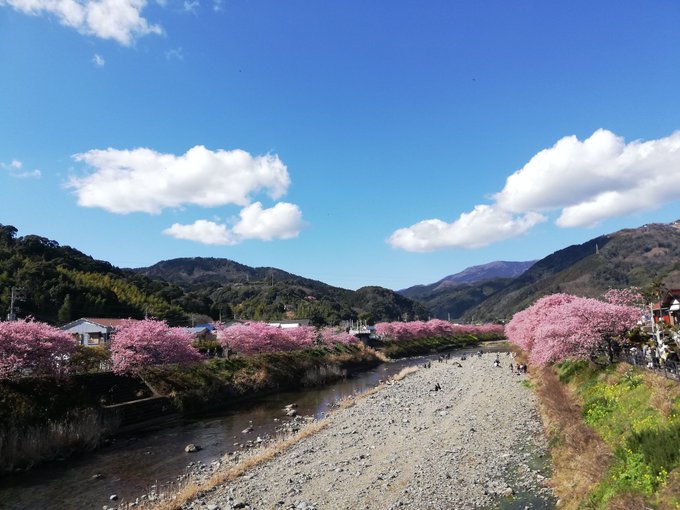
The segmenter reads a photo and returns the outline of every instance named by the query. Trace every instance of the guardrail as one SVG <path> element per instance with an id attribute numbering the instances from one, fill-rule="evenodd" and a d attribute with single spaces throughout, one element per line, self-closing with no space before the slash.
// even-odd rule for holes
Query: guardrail
<path id="1" fill-rule="evenodd" d="M 673 360 L 664 360 L 657 358 L 648 359 L 641 355 L 624 354 L 619 356 L 619 360 L 641 368 L 653 371 L 669 379 L 672 379 L 680 382 L 680 362 Z"/>

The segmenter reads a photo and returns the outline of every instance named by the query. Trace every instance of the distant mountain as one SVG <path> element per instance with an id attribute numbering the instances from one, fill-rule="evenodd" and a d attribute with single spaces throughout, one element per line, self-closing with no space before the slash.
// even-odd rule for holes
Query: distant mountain
<path id="1" fill-rule="evenodd" d="M 481 265 L 471 266 L 460 272 L 452 275 L 447 276 L 432 284 L 424 285 L 419 285 L 398 291 L 402 295 L 409 297 L 420 296 L 439 291 L 445 288 L 467 284 L 483 283 L 490 280 L 494 280 L 504 278 L 514 278 L 522 274 L 533 265 L 536 261 L 519 262 L 496 261 Z"/>
<path id="2" fill-rule="evenodd" d="M 464 319 L 475 321 L 507 319 L 542 296 L 558 292 L 563 292 L 583 296 L 596 297 L 610 289 L 637 286 L 651 297 L 659 288 L 675 286 L 680 282 L 680 221 L 669 224 L 649 224 L 638 228 L 626 229 L 592 239 L 580 245 L 573 245 L 558 251 L 540 260 L 524 273 L 463 314 Z"/>
<path id="3" fill-rule="evenodd" d="M 582 244 L 569 246 L 535 262 L 514 263 L 498 262 L 473 267 L 429 285 L 419 285 L 398 292 L 421 303 L 437 317 L 479 322 L 509 319 L 515 313 L 547 294 L 562 292 L 583 296 L 596 297 L 610 289 L 635 286 L 650 294 L 663 287 L 680 288 L 680 221 L 669 224 L 649 224 L 638 228 L 626 229 L 592 239 Z"/>
<path id="4" fill-rule="evenodd" d="M 432 284 L 415 286 L 398 291 L 401 295 L 415 300 L 421 303 L 432 312 L 433 316 L 443 319 L 457 319 L 463 316 L 466 311 L 482 302 L 494 293 L 508 285 L 513 278 L 519 276 L 535 263 L 535 261 L 518 262 L 496 261 L 491 263 L 469 267 L 461 272 L 448 276 Z"/>
<path id="5" fill-rule="evenodd" d="M 150 267 L 134 269 L 135 273 L 177 285 L 187 292 L 211 301 L 217 309 L 240 318 L 263 320 L 291 317 L 311 319 L 315 322 L 332 324 L 342 320 L 361 318 L 371 321 L 383 321 L 398 320 L 405 317 L 425 319 L 431 314 L 424 306 L 391 290 L 379 287 L 365 287 L 354 291 L 334 287 L 322 282 L 302 277 L 271 267 L 252 268 L 227 259 L 213 258 L 180 258 L 160 262 Z"/>
<path id="6" fill-rule="evenodd" d="M 470 267 L 459 273 L 446 277 L 440 281 L 440 287 L 458 284 L 466 284 L 479 283 L 500 278 L 514 278 L 522 274 L 534 264 L 536 260 L 520 262 L 497 261 Z"/>

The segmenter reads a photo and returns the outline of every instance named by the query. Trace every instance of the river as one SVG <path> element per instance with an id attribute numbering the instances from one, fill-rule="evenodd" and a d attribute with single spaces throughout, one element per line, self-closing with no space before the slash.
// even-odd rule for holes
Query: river
<path id="1" fill-rule="evenodd" d="M 299 414 L 320 417 L 337 401 L 350 395 L 363 392 L 406 367 L 436 359 L 438 355 L 404 359 L 380 365 L 373 369 L 357 373 L 347 378 L 326 386 L 277 393 L 251 401 L 217 415 L 193 419 L 181 419 L 133 435 L 117 437 L 111 444 L 100 449 L 61 461 L 50 462 L 27 472 L 7 474 L 0 478 L 0 508 L 8 510 L 41 509 L 61 510 L 86 509 L 100 509 L 106 505 L 116 505 L 108 499 L 115 493 L 120 500 L 130 501 L 147 492 L 152 485 L 160 485 L 176 479 L 178 475 L 185 473 L 189 463 L 200 461 L 208 465 L 227 453 L 242 449 L 239 445 L 258 436 L 274 435 L 276 426 L 286 418 L 282 410 L 285 405 L 296 402 Z M 189 443 L 200 445 L 202 449 L 195 453 L 185 453 L 184 448 Z M 505 348 L 500 344 L 483 346 L 485 351 L 501 351 Z M 456 355 L 475 352 L 476 348 L 455 351 Z M 246 437 L 242 431 L 250 425 L 255 429 Z"/>

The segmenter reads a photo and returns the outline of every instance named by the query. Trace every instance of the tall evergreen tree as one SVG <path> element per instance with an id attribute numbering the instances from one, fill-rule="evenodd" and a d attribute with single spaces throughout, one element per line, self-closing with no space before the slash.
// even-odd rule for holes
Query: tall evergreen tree
<path id="1" fill-rule="evenodd" d="M 66 324 L 72 321 L 72 307 L 70 294 L 66 294 L 62 305 L 58 311 L 57 317 L 60 324 Z"/>

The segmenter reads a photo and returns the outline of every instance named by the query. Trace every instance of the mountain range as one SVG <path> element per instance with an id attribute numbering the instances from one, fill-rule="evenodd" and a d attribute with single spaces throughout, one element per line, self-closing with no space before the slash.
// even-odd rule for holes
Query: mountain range
<path id="1" fill-rule="evenodd" d="M 118 317 L 143 317 L 148 315 L 165 319 L 172 324 L 188 324 L 201 320 L 236 318 L 258 320 L 278 320 L 288 318 L 309 318 L 316 324 L 333 324 L 349 319 L 380 321 L 438 318 L 480 322 L 505 320 L 541 296 L 556 292 L 565 292 L 585 296 L 598 296 L 610 288 L 638 286 L 653 300 L 664 287 L 680 288 L 680 221 L 669 224 L 650 224 L 597 237 L 581 244 L 567 247 L 536 261 L 514 262 L 499 261 L 472 267 L 431 284 L 419 285 L 398 291 L 372 286 L 353 291 L 336 287 L 271 267 L 255 268 L 221 258 L 183 258 L 163 261 L 146 268 L 124 269 L 86 255 L 75 249 L 36 235 L 17 236 L 17 229 L 9 225 L 0 225 L 0 309 L 58 324 L 83 316 Z"/>
<path id="2" fill-rule="evenodd" d="M 515 269 L 521 273 L 513 277 L 501 272 L 496 275 L 486 269 L 495 267 L 497 263 L 474 267 L 430 285 L 412 287 L 399 292 L 420 302 L 440 318 L 482 322 L 508 319 L 515 313 L 547 294 L 562 292 L 595 298 L 611 288 L 639 287 L 650 301 L 656 299 L 663 288 L 680 288 L 680 220 L 670 224 L 650 224 L 637 228 L 626 229 L 594 238 L 584 243 L 570 246 L 555 252 L 538 261 L 511 264 L 507 270 Z M 472 277 L 460 277 L 466 273 Z"/>
<path id="3" fill-rule="evenodd" d="M 522 274 L 537 261 L 518 262 L 500 261 L 495 261 L 486 264 L 473 266 L 455 274 L 447 276 L 434 283 L 425 285 L 418 285 L 397 291 L 402 295 L 422 303 L 436 317 L 443 319 L 460 319 L 466 311 L 480 303 L 496 292 L 501 290 L 515 278 Z"/>
<path id="4" fill-rule="evenodd" d="M 278 320 L 288 318 L 306 318 L 317 324 L 334 324 L 347 319 L 378 321 L 427 318 L 429 313 L 422 305 L 391 290 L 379 287 L 364 287 L 355 291 L 335 287 L 274 268 L 252 268 L 227 259 L 201 258 L 187 258 L 162 261 L 148 268 L 128 269 L 116 267 L 107 262 L 93 259 L 75 249 L 36 235 L 17 236 L 17 229 L 10 225 L 0 225 L 0 308 L 21 317 L 31 316 L 50 323 L 63 324 L 80 317 L 106 317 L 139 318 L 150 316 L 167 320 L 171 325 L 185 325 L 221 318 L 225 319 Z"/>

